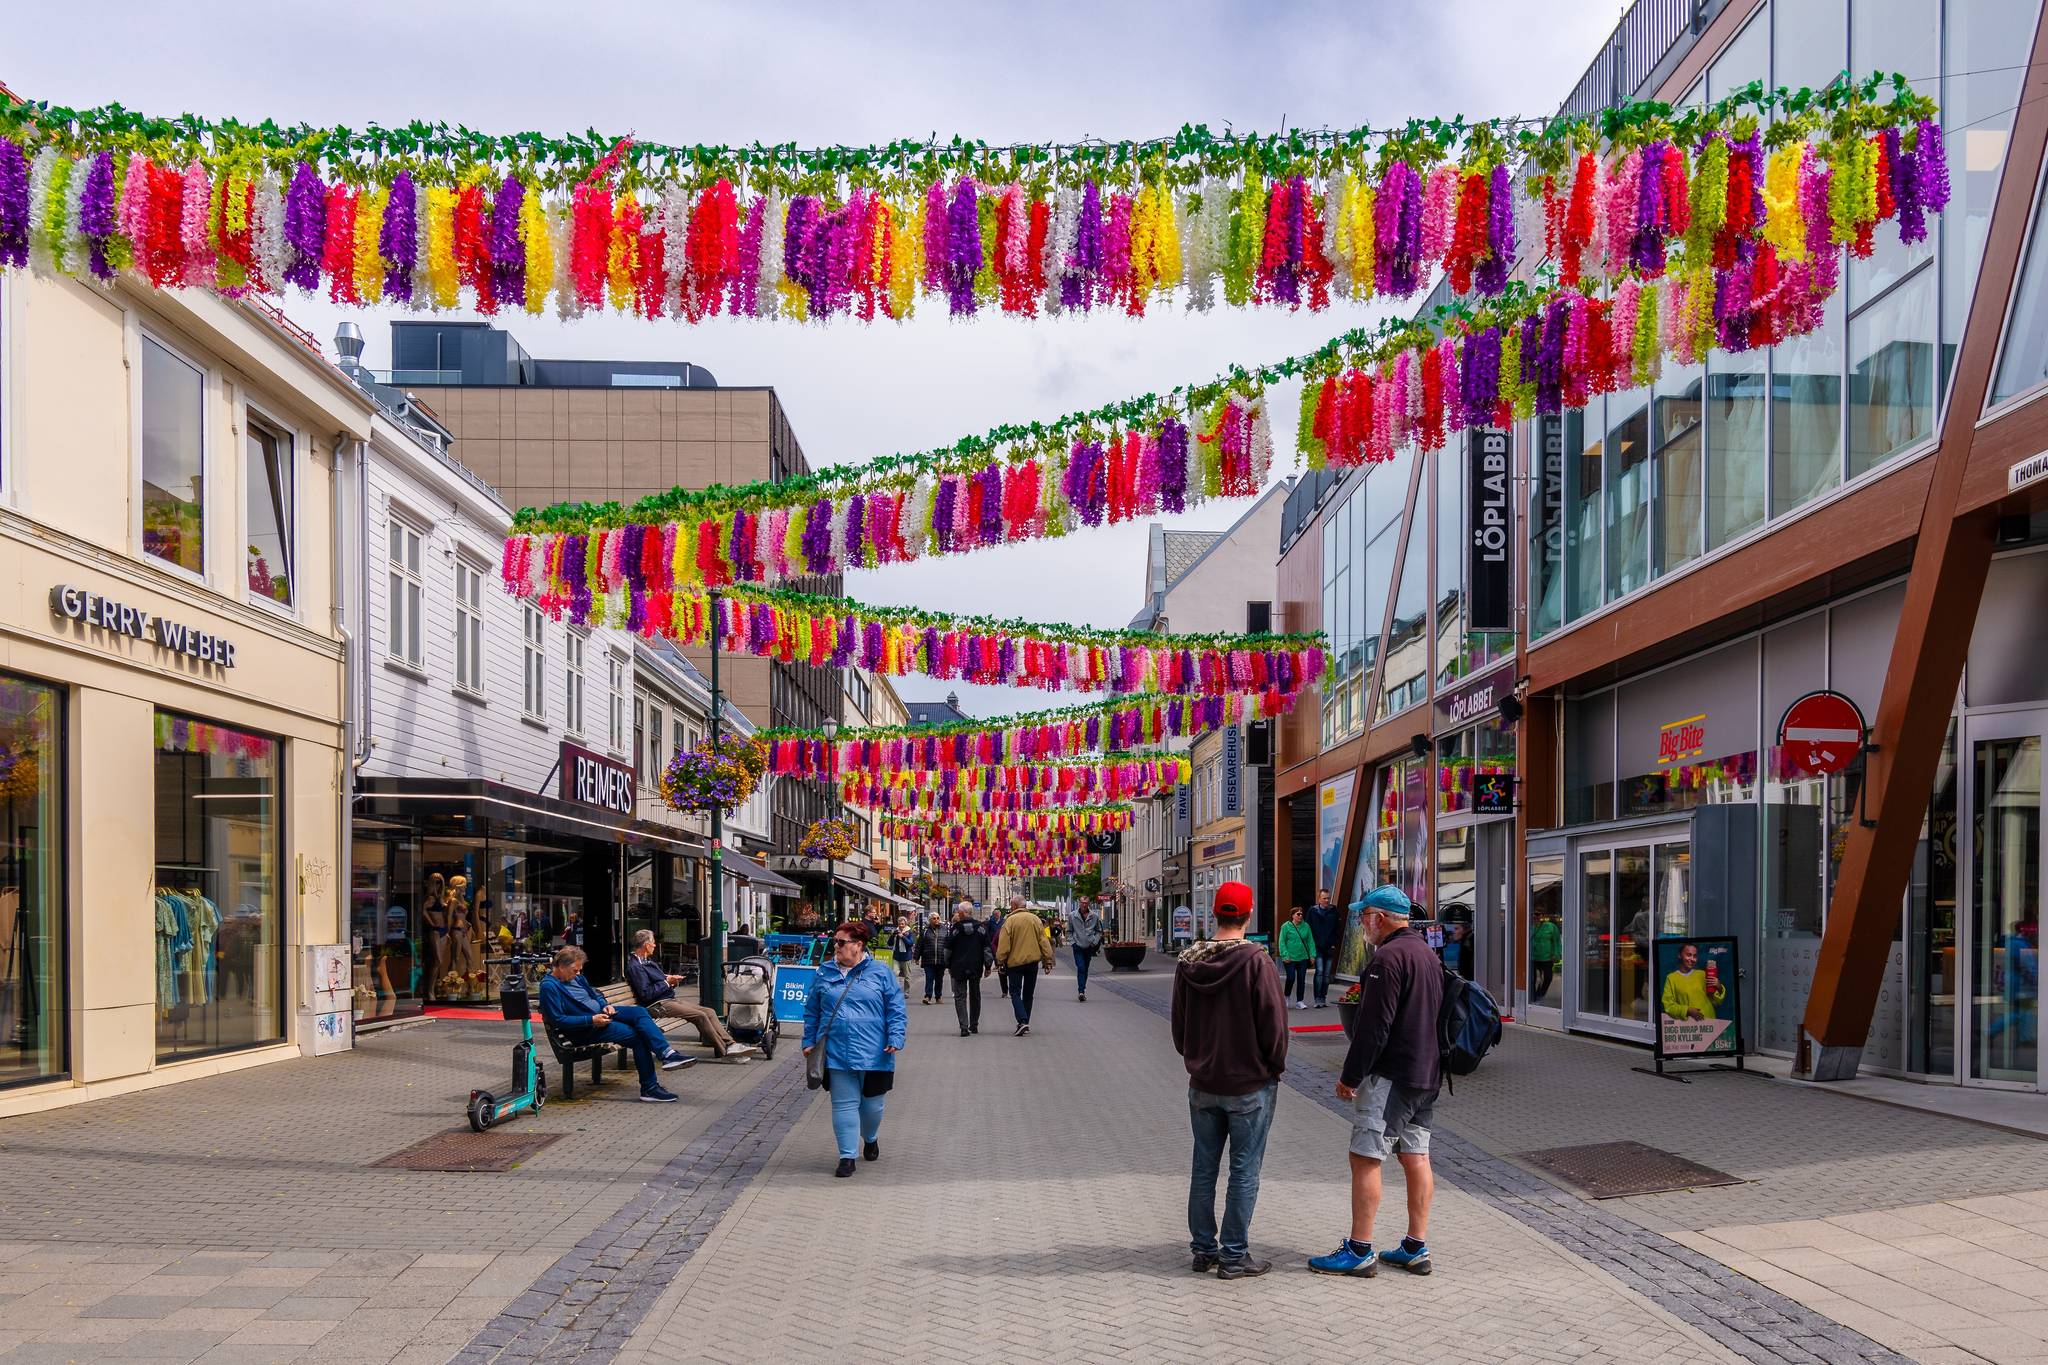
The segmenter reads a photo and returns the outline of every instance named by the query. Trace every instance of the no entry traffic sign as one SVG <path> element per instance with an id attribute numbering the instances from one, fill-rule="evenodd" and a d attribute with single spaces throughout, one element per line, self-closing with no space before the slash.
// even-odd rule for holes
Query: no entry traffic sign
<path id="1" fill-rule="evenodd" d="M 1793 769 L 1816 775 L 1835 775 L 1849 768 L 1862 748 L 1865 736 L 1864 720 L 1855 704 L 1847 697 L 1832 691 L 1815 691 L 1799 698 L 1788 707 L 1781 724 L 1778 741 L 1786 763 Z"/>

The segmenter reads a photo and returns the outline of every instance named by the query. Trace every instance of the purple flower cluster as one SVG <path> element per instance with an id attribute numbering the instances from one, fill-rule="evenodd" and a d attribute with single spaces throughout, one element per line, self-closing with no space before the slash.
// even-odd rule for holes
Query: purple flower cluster
<path id="1" fill-rule="evenodd" d="M 1161 507 L 1168 512 L 1180 513 L 1187 509 L 1187 464 L 1189 429 L 1175 417 L 1169 417 L 1162 423 L 1157 444 L 1158 456 L 1158 481 Z"/>
<path id="2" fill-rule="evenodd" d="M 1489 186 L 1487 232 L 1487 256 L 1475 265 L 1474 282 L 1480 292 L 1491 295 L 1500 293 L 1506 287 L 1507 275 L 1515 254 L 1515 244 L 1512 191 L 1508 169 L 1504 164 L 1493 167 Z"/>
<path id="3" fill-rule="evenodd" d="M 89 266 L 94 276 L 102 280 L 112 280 L 117 272 L 107 254 L 107 244 L 117 229 L 114 196 L 115 173 L 111 151 L 101 151 L 92 160 L 86 172 L 80 195 L 80 230 L 89 243 Z"/>
<path id="4" fill-rule="evenodd" d="M 1060 281 L 1062 308 L 1087 310 L 1093 302 L 1094 284 L 1102 268 L 1104 231 L 1099 185 L 1091 178 L 1084 184 L 1076 225 L 1075 245 Z"/>
<path id="5" fill-rule="evenodd" d="M 1500 327 L 1493 325 L 1468 337 L 1464 350 L 1464 364 L 1459 376 L 1460 385 L 1459 396 L 1468 424 L 1477 425 L 1487 422 L 1498 405 L 1502 348 Z"/>
<path id="6" fill-rule="evenodd" d="M 766 201 L 764 196 L 756 195 L 752 201 L 745 224 L 741 231 L 739 272 L 731 282 L 729 310 L 738 315 L 751 317 L 757 314 L 760 265 L 766 222 Z"/>
<path id="7" fill-rule="evenodd" d="M 525 248 L 519 232 L 525 186 L 515 177 L 508 174 L 497 189 L 490 220 L 490 248 L 494 297 L 500 305 L 511 304 L 524 305 L 526 301 L 526 278 Z"/>
<path id="8" fill-rule="evenodd" d="M 955 316 L 974 312 L 974 281 L 982 267 L 984 259 L 975 184 L 971 179 L 963 176 L 957 183 L 947 218 L 947 249 L 944 278 L 951 313 Z"/>
<path id="9" fill-rule="evenodd" d="M 829 571 L 831 562 L 831 541 L 833 506 L 829 499 L 821 497 L 814 502 L 808 510 L 801 538 L 801 546 L 806 572 L 816 576 Z"/>
<path id="10" fill-rule="evenodd" d="M 0 139 L 0 266 L 23 267 L 28 263 L 29 239 L 29 166 L 21 148 L 11 140 Z"/>
<path id="11" fill-rule="evenodd" d="M 296 167 L 286 195 L 285 208 L 285 240 L 293 251 L 285 271 L 285 281 L 308 291 L 317 290 L 326 232 L 325 187 L 311 166 L 302 161 Z"/>
<path id="12" fill-rule="evenodd" d="M 400 170 L 391 184 L 379 233 L 379 252 L 386 266 L 385 293 L 388 298 L 409 303 L 413 297 L 413 268 L 417 253 L 417 204 L 415 188 L 409 174 Z"/>
<path id="13" fill-rule="evenodd" d="M 1404 296 L 1418 288 L 1426 265 L 1422 259 L 1421 224 L 1424 181 L 1405 161 L 1395 161 L 1387 170 L 1374 211 L 1377 242 L 1376 275 L 1381 290 Z"/>
<path id="14" fill-rule="evenodd" d="M 1072 448 L 1063 479 L 1063 491 L 1069 503 L 1085 524 L 1092 526 L 1101 524 L 1106 509 L 1107 487 L 1104 446 L 1095 442 L 1078 442 Z"/>
<path id="15" fill-rule="evenodd" d="M 954 476 L 947 475 L 940 478 L 933 500 L 932 519 L 938 551 L 943 554 L 954 550 L 954 529 L 956 520 L 958 493 L 958 482 Z"/>

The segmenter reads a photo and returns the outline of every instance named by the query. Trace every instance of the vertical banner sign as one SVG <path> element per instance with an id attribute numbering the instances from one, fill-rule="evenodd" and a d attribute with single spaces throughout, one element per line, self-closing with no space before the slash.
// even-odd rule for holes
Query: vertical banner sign
<path id="1" fill-rule="evenodd" d="M 1191 784 L 1186 782 L 1176 784 L 1174 795 L 1174 836 L 1179 839 L 1188 839 L 1191 829 L 1192 805 Z"/>
<path id="2" fill-rule="evenodd" d="M 1238 816 L 1243 814 L 1242 784 L 1242 731 L 1237 725 L 1224 728 L 1221 735 L 1222 755 L 1222 814 L 1226 816 Z"/>
<path id="3" fill-rule="evenodd" d="M 1562 591 L 1565 543 L 1564 514 L 1564 423 L 1561 417 L 1544 419 L 1540 424 L 1541 442 L 1535 504 L 1537 519 L 1537 552 L 1540 557 L 1537 585 L 1532 588 L 1531 598 L 1548 600 L 1548 593 Z"/>
<path id="4" fill-rule="evenodd" d="M 1477 428 L 1469 433 L 1470 474 L 1468 508 L 1468 629 L 1505 632 L 1514 629 L 1510 546 L 1511 506 L 1511 448 L 1509 432 L 1495 428 Z"/>

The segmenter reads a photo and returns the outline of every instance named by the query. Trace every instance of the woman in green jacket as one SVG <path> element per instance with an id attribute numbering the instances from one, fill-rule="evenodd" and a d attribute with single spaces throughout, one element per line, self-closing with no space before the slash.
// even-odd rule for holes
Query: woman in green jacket
<path id="1" fill-rule="evenodd" d="M 1296 1009 L 1306 1008 L 1305 995 L 1308 974 L 1316 955 L 1313 931 L 1306 921 L 1302 907 L 1292 908 L 1289 919 L 1279 930 L 1278 954 L 1285 973 L 1284 994 L 1290 997 L 1288 1007 Z"/>

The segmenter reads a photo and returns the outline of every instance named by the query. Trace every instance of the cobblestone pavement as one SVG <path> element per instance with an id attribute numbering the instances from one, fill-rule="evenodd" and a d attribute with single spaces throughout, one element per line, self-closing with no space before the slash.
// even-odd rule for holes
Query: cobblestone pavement
<path id="1" fill-rule="evenodd" d="M 1042 983 L 1032 1037 L 1015 1039 L 994 1007 L 980 1037 L 958 1038 L 951 1010 L 911 1008 L 911 1037 L 881 1137 L 882 1159 L 839 1181 L 825 1105 L 805 1112 L 772 1163 L 678 1277 L 621 1357 L 625 1362 L 1147 1360 L 1315 1361 L 1368 1356 L 1380 1361 L 1733 1361 L 1737 1356 L 1549 1239 L 1460 1190 L 1440 1193 L 1431 1239 L 1442 1260 L 1436 1275 L 1357 1281 L 1312 1276 L 1303 1262 L 1335 1245 L 1347 1222 L 1344 1186 L 1348 1123 L 1297 1093 L 1284 1091 L 1269 1142 L 1252 1244 L 1277 1267 L 1264 1279 L 1231 1283 L 1188 1273 L 1185 1214 L 1188 1144 L 1184 1073 L 1158 1020 L 1106 990 L 1077 1005 L 1067 974 Z M 1398 1211 L 1403 1194 L 1393 1179 L 1387 1205 Z"/>

